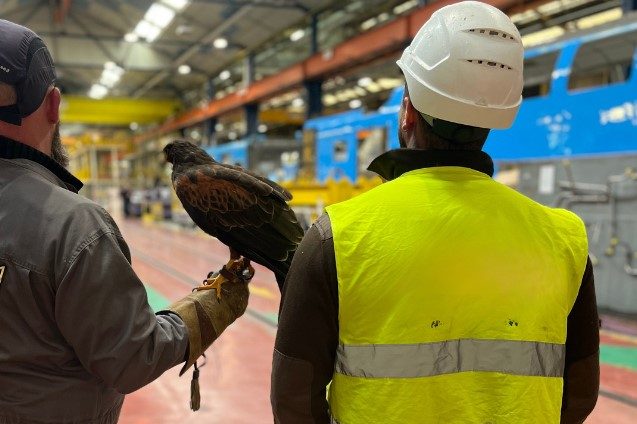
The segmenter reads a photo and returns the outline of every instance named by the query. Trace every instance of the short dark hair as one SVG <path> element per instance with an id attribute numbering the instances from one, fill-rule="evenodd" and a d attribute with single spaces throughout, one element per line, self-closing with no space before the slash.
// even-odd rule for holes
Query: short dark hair
<path id="1" fill-rule="evenodd" d="M 471 142 L 461 143 L 442 137 L 434 132 L 433 128 L 428 124 L 423 116 L 419 113 L 417 118 L 421 121 L 421 125 L 426 135 L 428 143 L 432 149 L 441 150 L 457 150 L 478 151 L 483 149 L 487 137 Z"/>
<path id="2" fill-rule="evenodd" d="M 467 142 L 459 142 L 442 136 L 435 132 L 433 127 L 426 120 L 422 113 L 418 112 L 417 117 L 425 134 L 427 143 L 431 149 L 440 150 L 462 150 L 477 151 L 482 150 L 488 136 L 488 131 L 484 132 L 484 129 L 479 128 L 466 125 L 462 125 L 468 129 L 483 130 L 484 136 L 475 141 Z M 409 96 L 409 92 L 406 83 L 404 87 L 405 95 Z"/>

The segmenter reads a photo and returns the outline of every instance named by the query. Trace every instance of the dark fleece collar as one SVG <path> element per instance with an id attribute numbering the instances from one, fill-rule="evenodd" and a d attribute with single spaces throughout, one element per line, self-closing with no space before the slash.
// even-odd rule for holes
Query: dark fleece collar
<path id="1" fill-rule="evenodd" d="M 388 151 L 382 154 L 373 160 L 367 169 L 377 174 L 386 180 L 392 180 L 407 172 L 418 169 L 433 167 L 450 166 L 466 167 L 483 173 L 493 177 L 494 165 L 492 160 L 489 155 L 482 151 L 448 150 L 428 150 L 401 148 Z"/>
<path id="2" fill-rule="evenodd" d="M 82 182 L 63 167 L 47 155 L 27 145 L 0 135 L 0 158 L 9 159 L 26 159 L 37 163 L 46 168 L 62 181 L 69 190 L 77 193 L 83 186 Z"/>

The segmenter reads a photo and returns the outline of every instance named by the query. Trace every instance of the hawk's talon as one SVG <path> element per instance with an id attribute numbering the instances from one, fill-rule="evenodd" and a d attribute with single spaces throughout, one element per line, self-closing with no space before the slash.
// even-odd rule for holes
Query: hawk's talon
<path id="1" fill-rule="evenodd" d="M 244 258 L 238 258 L 234 259 L 230 259 L 227 264 L 223 266 L 221 271 L 217 272 L 210 272 L 201 286 L 194 288 L 194 291 L 210 290 L 215 289 L 217 299 L 221 301 L 222 293 L 222 284 L 229 282 L 247 282 L 251 280 L 255 273 L 254 268 L 250 265 L 250 261 Z"/>

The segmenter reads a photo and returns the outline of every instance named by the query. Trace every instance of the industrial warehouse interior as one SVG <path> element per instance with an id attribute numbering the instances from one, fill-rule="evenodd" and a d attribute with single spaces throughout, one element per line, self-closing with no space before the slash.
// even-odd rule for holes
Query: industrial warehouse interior
<path id="1" fill-rule="evenodd" d="M 281 291 L 294 295 L 294 278 L 284 279 L 292 257 L 319 255 L 305 241 L 294 251 L 302 237 L 321 233 L 321 244 L 329 242 L 338 277 L 337 325 L 348 329 L 345 293 L 346 277 L 365 279 L 364 262 L 355 252 L 373 236 L 360 235 L 358 248 L 338 239 L 350 217 L 337 205 L 354 198 L 369 200 L 393 178 L 379 177 L 377 156 L 402 147 L 406 95 L 403 52 L 418 50 L 414 37 L 435 12 L 457 1 L 440 0 L 0 0 L 0 18 L 31 29 L 45 42 L 55 65 L 55 85 L 61 93 L 59 132 L 69 156 L 68 171 L 84 184 L 78 194 L 102 207 L 114 220 L 130 252 L 132 268 L 141 281 L 151 309 L 163 313 L 202 284 L 228 274 L 208 275 L 229 265 L 229 235 L 211 236 L 211 228 L 225 220 L 212 215 L 205 202 L 225 198 L 197 191 L 227 171 L 227 184 L 249 180 L 255 192 L 232 192 L 222 213 L 231 214 L 245 203 L 281 220 L 293 234 L 283 273 L 254 257 L 246 312 L 227 328 L 205 327 L 217 336 L 194 372 L 174 366 L 126 392 L 119 421 L 60 420 L 4 421 L 3 405 L 20 404 L 20 396 L 38 390 L 31 387 L 6 393 L 0 388 L 0 423 L 217 423 L 250 424 L 274 422 L 273 355 L 282 312 Z M 491 0 L 483 2 L 502 11 L 516 27 L 520 36 L 485 25 L 481 31 L 523 45 L 522 103 L 511 127 L 490 130 L 483 150 L 493 159 L 493 180 L 541 204 L 574 212 L 584 224 L 599 319 L 599 389 L 596 404 L 584 422 L 594 424 L 637 424 L 637 71 L 637 0 Z M 188 140 L 217 161 L 206 170 L 178 176 L 177 140 Z M 0 309 L 4 290 L 10 292 L 11 272 L 3 273 L 14 254 L 2 241 L 15 231 L 2 221 L 9 208 L 0 168 Z M 333 422 L 388 422 L 352 417 L 340 409 L 374 397 L 353 400 L 343 393 L 339 403 L 329 399 Z M 526 272 L 556 279 L 543 256 L 535 256 L 529 246 Z M 5 384 L 17 359 L 0 341 L 0 386 Z M 261 223 L 249 239 L 238 237 L 243 245 L 261 242 L 266 252 L 272 249 Z M 476 71 L 507 70 L 506 62 L 473 63 Z M 448 249 L 459 268 L 475 262 L 462 258 L 469 248 Z M 431 32 L 424 41 L 432 52 L 449 41 Z M 423 332 L 439 327 L 453 335 L 453 325 L 427 318 Z M 559 422 L 536 419 L 453 420 L 449 422 Z M 335 378 L 324 394 L 336 397 L 346 385 Z M 333 222 L 327 237 L 318 221 L 327 209 Z M 385 232 L 385 225 L 359 225 L 350 231 Z M 48 248 L 44 242 L 17 237 L 34 250 Z M 477 85 L 475 78 L 452 80 L 450 87 Z M 373 204 L 353 222 L 381 214 Z M 276 423 L 320 422 L 280 416 Z M 574 386 L 586 384 L 569 380 L 563 365 L 557 376 Z M 93 374 L 96 368 L 79 358 L 71 360 Z M 511 340 L 533 342 L 548 341 L 515 334 Z M 566 333 L 566 361 L 571 360 L 568 343 L 575 333 Z M 573 291 L 564 318 L 569 313 L 579 291 Z M 475 299 L 464 299 L 457 307 L 469 309 Z M 193 210 L 202 211 L 209 224 L 199 222 Z M 339 350 L 347 346 L 346 335 L 339 334 Z M 509 328 L 519 327 L 515 317 L 507 317 Z M 361 394 L 376 390 L 352 384 Z M 228 225 L 228 234 L 248 217 Z M 443 338 L 417 340 L 413 343 L 447 341 Z M 412 343 L 397 337 L 383 343 Z M 320 331 L 308 325 L 306 338 Z M 124 274 L 111 268 L 113 281 Z M 57 239 L 75 231 L 69 225 Z M 27 203 L 18 213 L 28 219 Z M 443 422 L 422 417 L 417 423 Z M 447 57 L 465 49 L 460 43 Z M 42 329 L 30 328 L 27 334 L 40 334 Z M 433 257 L 423 255 L 419 268 Z M 506 236 L 493 233 L 494 243 Z M 80 354 L 64 331 L 62 336 Z M 63 290 L 49 292 L 52 300 Z M 420 403 L 416 390 L 411 403 Z M 467 199 L 466 209 L 477 208 Z M 305 270 L 311 275 L 320 265 Z"/>

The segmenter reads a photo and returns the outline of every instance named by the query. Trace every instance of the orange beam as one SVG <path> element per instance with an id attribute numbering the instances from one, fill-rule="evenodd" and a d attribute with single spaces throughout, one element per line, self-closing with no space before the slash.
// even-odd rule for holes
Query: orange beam
<path id="1" fill-rule="evenodd" d="M 248 87 L 222 98 L 210 101 L 207 105 L 189 110 L 136 137 L 135 142 L 141 142 L 195 124 L 227 112 L 301 86 L 304 81 L 324 77 L 354 66 L 371 61 L 379 55 L 400 51 L 409 42 L 432 13 L 441 7 L 457 2 L 457 0 L 441 0 L 416 10 L 385 25 L 358 35 L 338 45 L 330 51 L 318 53 L 303 61 L 279 72 L 255 82 Z M 522 4 L 522 0 L 488 0 L 484 2 L 504 10 Z"/>

